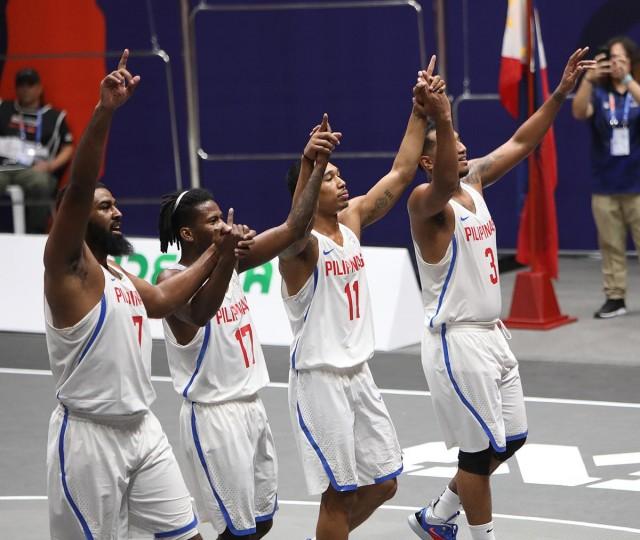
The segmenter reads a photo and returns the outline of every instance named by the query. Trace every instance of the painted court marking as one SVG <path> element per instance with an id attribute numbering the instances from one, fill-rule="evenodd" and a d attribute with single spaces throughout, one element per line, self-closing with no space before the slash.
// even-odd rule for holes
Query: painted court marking
<path id="1" fill-rule="evenodd" d="M 640 409 L 640 403 L 584 400 L 532 397 L 525 397 L 525 402 L 574 405 Z M 7 368 L 0 368 L 0 374 L 36 375 L 45 376 L 52 376 L 51 370 L 28 369 Z M 390 395 L 413 396 L 419 396 L 430 397 L 431 393 L 428 391 L 404 390 L 400 389 L 379 389 L 381 394 Z M 167 376 L 152 376 L 151 379 L 156 382 L 172 382 L 171 378 Z M 273 382 L 268 385 L 269 388 L 277 388 L 284 389 L 288 388 L 288 383 L 281 383 Z"/>
<path id="2" fill-rule="evenodd" d="M 601 529 L 622 532 L 627 532 L 635 534 L 640 534 L 640 529 L 605 524 L 548 518 L 494 513 L 492 517 L 502 519 L 524 521 L 529 521 L 554 524 L 576 526 L 595 529 Z M 47 496 L 0 496 L 0 502 L 7 501 L 47 501 Z M 278 500 L 278 505 L 293 506 L 319 506 L 319 501 Z M 414 512 L 417 508 L 409 506 L 389 505 L 383 505 L 378 509 L 383 510 L 410 512 Z"/>
<path id="3" fill-rule="evenodd" d="M 640 534 L 640 529 L 606 524 L 530 516 L 502 514 L 494 514 L 495 518 L 510 520 L 527 521 L 588 528 Z M 533 397 L 525 397 L 525 402 L 542 403 L 640 409 L 640 403 L 545 398 Z M 630 453 L 607 456 L 598 456 L 593 458 L 597 465 L 627 463 L 635 461 L 639 453 Z M 48 370 L 8 368 L 0 368 L 0 374 L 7 374 L 41 376 L 51 376 L 52 372 Z M 379 389 L 382 394 L 390 395 L 430 397 L 431 393 L 427 391 L 421 391 L 394 389 Z M 47 496 L 0 496 L 0 502 L 9 501 L 47 501 Z M 279 504 L 287 506 L 319 506 L 319 501 L 279 500 Z M 380 509 L 392 511 L 414 512 L 416 507 L 392 505 L 382 505 Z M 170 383 L 172 378 L 164 376 L 152 376 L 152 381 Z M 287 383 L 270 383 L 268 387 L 283 389 L 289 388 Z"/>

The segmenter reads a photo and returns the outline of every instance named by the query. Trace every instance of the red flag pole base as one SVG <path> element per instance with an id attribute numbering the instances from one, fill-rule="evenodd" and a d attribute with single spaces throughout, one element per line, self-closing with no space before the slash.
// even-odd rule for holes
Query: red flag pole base
<path id="1" fill-rule="evenodd" d="M 524 271 L 517 274 L 513 292 L 511 308 L 509 316 L 504 322 L 508 328 L 546 330 L 551 329 L 577 321 L 577 318 L 561 314 L 551 280 L 548 274 L 541 272 Z"/>

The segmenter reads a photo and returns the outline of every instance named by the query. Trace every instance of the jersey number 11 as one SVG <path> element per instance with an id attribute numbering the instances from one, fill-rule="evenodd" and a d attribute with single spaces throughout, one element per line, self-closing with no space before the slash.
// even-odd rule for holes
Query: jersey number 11
<path id="1" fill-rule="evenodd" d="M 354 284 L 347 283 L 344 289 L 347 296 L 349 307 L 349 320 L 356 318 L 360 318 L 359 303 L 359 284 L 357 280 L 352 283 Z M 355 307 L 355 317 L 354 316 L 354 305 Z"/>

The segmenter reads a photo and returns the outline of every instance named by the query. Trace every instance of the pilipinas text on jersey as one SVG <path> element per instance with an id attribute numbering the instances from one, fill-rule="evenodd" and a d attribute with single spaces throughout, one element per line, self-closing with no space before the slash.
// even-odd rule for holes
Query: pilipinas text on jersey
<path id="1" fill-rule="evenodd" d="M 470 195 L 474 202 L 475 212 L 469 210 L 453 199 L 448 202 L 454 212 L 455 226 L 453 235 L 444 257 L 437 263 L 426 263 L 420 255 L 419 247 L 414 243 L 425 311 L 425 324 L 432 329 L 437 328 L 444 323 L 467 322 L 488 322 L 497 320 L 500 316 L 501 308 L 501 301 L 496 243 L 496 228 L 483 197 L 473 188 L 461 183 L 462 188 Z"/>
<path id="2" fill-rule="evenodd" d="M 251 316 L 250 309 L 237 272 L 234 271 L 221 305 L 216 313 L 204 327 L 200 328 L 190 343 L 181 346 L 176 340 L 167 321 L 163 320 L 168 360 L 175 390 L 185 398 L 198 403 L 219 403 L 251 396 L 269 383 L 269 377 L 260 342 Z M 182 269 L 182 265 L 174 265 L 175 268 Z"/>
<path id="3" fill-rule="evenodd" d="M 53 327 L 50 309 L 45 300 L 46 338 L 52 372 L 56 381 L 57 397 L 70 410 L 87 414 L 117 416 L 146 412 L 155 398 L 155 393 L 151 381 L 151 347 L 152 343 L 147 315 L 142 299 L 131 280 L 124 274 L 118 278 L 103 267 L 105 284 L 102 298 L 80 321 L 71 327 L 61 329 Z"/>
<path id="4" fill-rule="evenodd" d="M 330 238 L 315 231 L 311 232 L 317 240 L 319 253 L 316 268 L 303 287 L 297 294 L 289 297 L 283 282 L 282 294 L 294 337 L 291 349 L 291 367 L 298 369 L 309 369 L 323 366 L 341 368 L 352 367 L 370 359 L 374 351 L 374 340 L 373 321 L 366 272 L 366 266 L 359 240 L 349 228 L 340 224 L 343 241 L 341 246 Z"/>

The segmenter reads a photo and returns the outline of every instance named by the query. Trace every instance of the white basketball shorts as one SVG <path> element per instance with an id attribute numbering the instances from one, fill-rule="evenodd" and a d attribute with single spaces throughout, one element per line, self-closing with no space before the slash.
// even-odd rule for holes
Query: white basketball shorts
<path id="1" fill-rule="evenodd" d="M 437 420 L 449 448 L 457 446 L 464 452 L 480 452 L 491 446 L 496 453 L 505 451 L 507 441 L 520 439 L 527 436 L 527 422 L 518 364 L 498 324 L 490 326 L 456 324 L 451 326 L 444 325 L 434 331 L 425 330 L 422 343 L 422 363 L 431 394 Z"/>
<path id="2" fill-rule="evenodd" d="M 125 540 L 129 538 L 129 526 L 154 534 L 155 538 L 182 540 L 193 537 L 197 532 L 197 521 L 194 515 L 191 500 L 173 452 L 157 418 L 150 412 L 138 419 L 99 421 L 76 416 L 61 405 L 52 412 L 49 427 L 47 460 L 50 531 L 52 540 Z"/>
<path id="3" fill-rule="evenodd" d="M 366 362 L 352 368 L 338 369 L 291 370 L 289 380 L 289 401 L 292 424 L 309 494 L 324 493 L 330 484 L 336 491 L 352 491 L 362 486 L 380 483 L 398 476 L 402 471 L 401 449 L 391 419 Z"/>
<path id="4" fill-rule="evenodd" d="M 200 520 L 211 522 L 220 535 L 227 527 L 234 536 L 245 536 L 256 532 L 256 523 L 271 520 L 277 508 L 277 461 L 273 438 L 264 407 L 260 398 L 255 395 L 245 400 L 237 400 L 216 404 L 203 404 L 184 401 L 180 413 L 181 442 L 186 456 L 185 478 L 195 500 Z"/>

